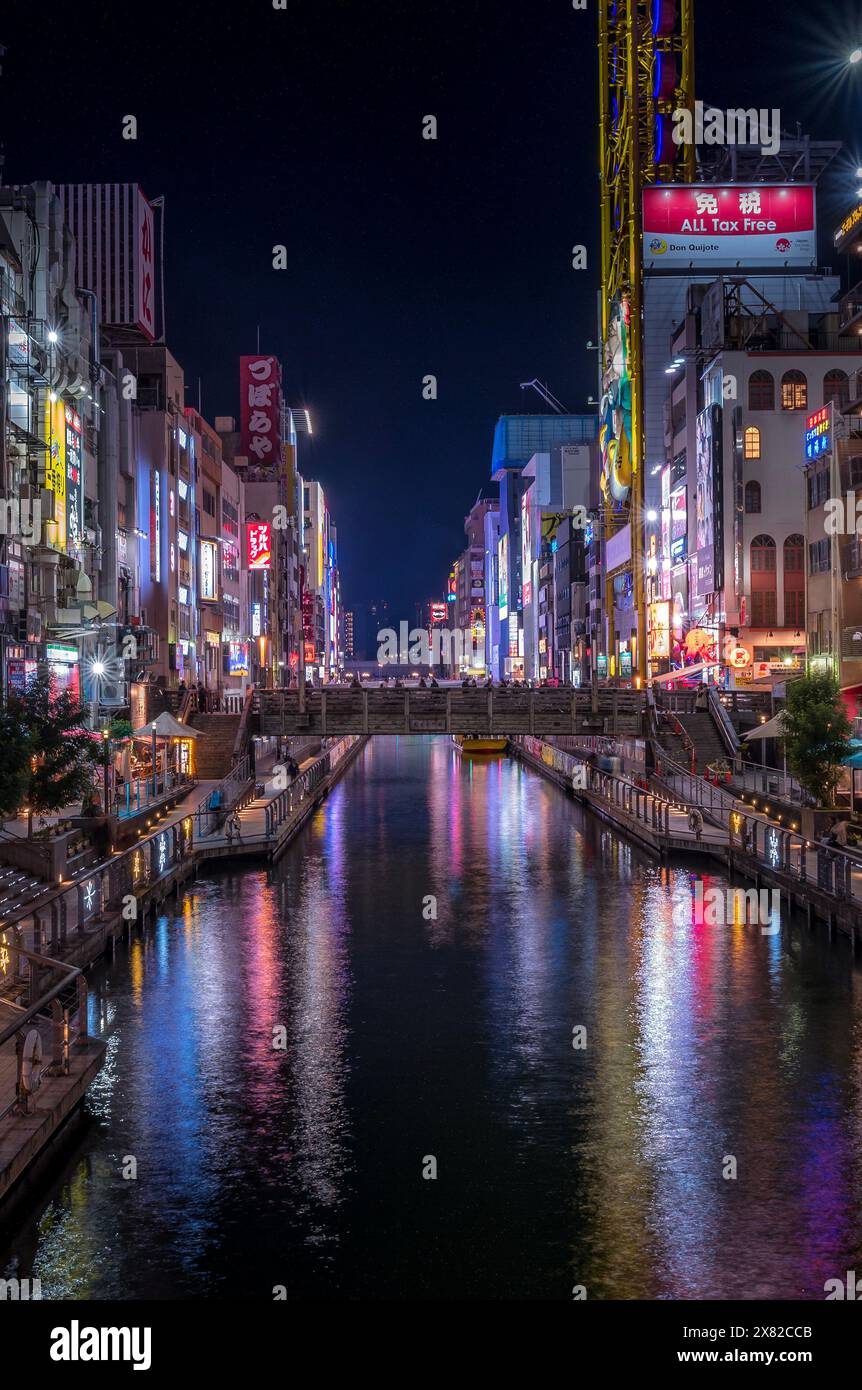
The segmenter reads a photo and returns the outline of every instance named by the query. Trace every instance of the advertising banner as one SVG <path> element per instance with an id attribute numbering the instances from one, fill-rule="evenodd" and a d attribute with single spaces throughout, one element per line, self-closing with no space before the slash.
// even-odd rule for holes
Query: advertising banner
<path id="1" fill-rule="evenodd" d="M 501 621 L 508 616 L 508 588 L 509 584 L 508 563 L 508 535 L 503 535 L 499 538 L 498 547 L 498 604 Z"/>
<path id="2" fill-rule="evenodd" d="M 281 364 L 274 356 L 241 356 L 240 363 L 241 433 L 240 452 L 255 463 L 277 463 L 281 453 Z"/>
<path id="3" fill-rule="evenodd" d="M 56 548 L 65 550 L 67 537 L 66 512 L 66 433 L 65 408 L 62 401 L 56 400 L 52 403 L 49 399 L 46 405 L 46 440 L 48 447 L 45 468 L 45 488 L 54 494 L 54 519 L 48 529 L 49 538 Z"/>
<path id="4" fill-rule="evenodd" d="M 723 492 L 721 442 L 722 408 L 713 404 L 699 414 L 696 424 L 696 556 L 695 595 L 699 600 L 723 587 Z"/>
<path id="5" fill-rule="evenodd" d="M 792 266 L 814 266 L 817 258 L 814 186 L 812 185 L 656 185 L 643 190 L 643 251 L 645 267 L 650 270 L 710 270 L 718 267 L 782 269 Z"/>
<path id="6" fill-rule="evenodd" d="M 248 570 L 257 570 L 270 569 L 272 560 L 271 541 L 271 527 L 269 522 L 249 522 L 246 527 L 247 545 L 246 550 Z"/>
<path id="7" fill-rule="evenodd" d="M 82 429 L 80 415 L 67 403 L 64 410 L 65 420 L 65 448 L 68 551 L 80 559 L 83 553 L 84 512 L 82 462 Z"/>
<path id="8" fill-rule="evenodd" d="M 201 568 L 200 573 L 200 598 L 204 601 L 216 601 L 218 597 L 218 574 L 217 545 L 215 541 L 202 539 L 200 545 Z"/>
<path id="9" fill-rule="evenodd" d="M 137 325 L 151 341 L 155 338 L 155 270 L 153 209 L 138 188 L 136 214 L 136 244 L 134 264 L 136 319 Z"/>

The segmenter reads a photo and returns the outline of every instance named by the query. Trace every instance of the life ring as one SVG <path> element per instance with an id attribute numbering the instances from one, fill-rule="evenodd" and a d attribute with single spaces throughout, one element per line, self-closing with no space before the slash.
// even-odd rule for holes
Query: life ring
<path id="1" fill-rule="evenodd" d="M 28 1093 L 32 1093 L 40 1087 L 41 1077 L 39 1065 L 42 1061 L 42 1042 L 41 1035 L 37 1029 L 31 1028 L 27 1033 L 23 1050 L 21 1080 L 22 1089 Z"/>

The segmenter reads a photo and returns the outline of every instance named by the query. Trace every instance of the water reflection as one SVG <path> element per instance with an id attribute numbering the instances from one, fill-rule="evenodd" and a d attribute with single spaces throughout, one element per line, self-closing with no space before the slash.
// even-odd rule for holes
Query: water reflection
<path id="1" fill-rule="evenodd" d="M 824 1283 L 862 1261 L 859 1216 L 862 1072 L 861 980 L 845 946 L 788 923 L 771 935 L 741 919 L 713 927 L 695 921 L 692 871 L 656 867 L 541 779 L 513 762 L 460 760 L 446 740 L 398 739 L 372 743 L 275 870 L 199 879 L 182 901 L 92 976 L 91 1026 L 109 1041 L 108 1061 L 88 1101 L 86 1123 L 70 1135 L 31 1215 L 6 1218 L 0 1272 L 41 1278 L 45 1298 L 268 1297 L 279 1283 L 293 1296 L 570 1298 L 572 1284 L 585 1284 L 591 1297 L 822 1297 Z M 421 1177 L 428 1155 L 438 1159 L 438 1181 Z M 586 1047 L 572 1047 L 575 1028 L 586 1029 Z"/>

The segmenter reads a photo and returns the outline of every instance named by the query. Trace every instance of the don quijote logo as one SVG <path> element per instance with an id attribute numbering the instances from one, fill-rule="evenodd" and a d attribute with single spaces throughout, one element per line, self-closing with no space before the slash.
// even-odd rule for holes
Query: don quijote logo
<path id="1" fill-rule="evenodd" d="M 792 248 L 792 241 L 785 237 L 781 237 L 776 242 L 776 249 L 779 253 L 784 254 L 788 253 Z"/>
<path id="2" fill-rule="evenodd" d="M 653 237 L 649 243 L 649 251 L 655 255 L 661 255 L 666 253 L 668 248 L 666 241 L 659 237 Z"/>

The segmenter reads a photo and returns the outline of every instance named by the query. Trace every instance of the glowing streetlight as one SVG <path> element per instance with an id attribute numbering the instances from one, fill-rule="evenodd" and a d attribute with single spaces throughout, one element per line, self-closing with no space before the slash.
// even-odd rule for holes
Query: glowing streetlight
<path id="1" fill-rule="evenodd" d="M 862 48 L 857 47 L 849 54 L 848 61 L 850 65 L 855 65 L 862 61 Z"/>

